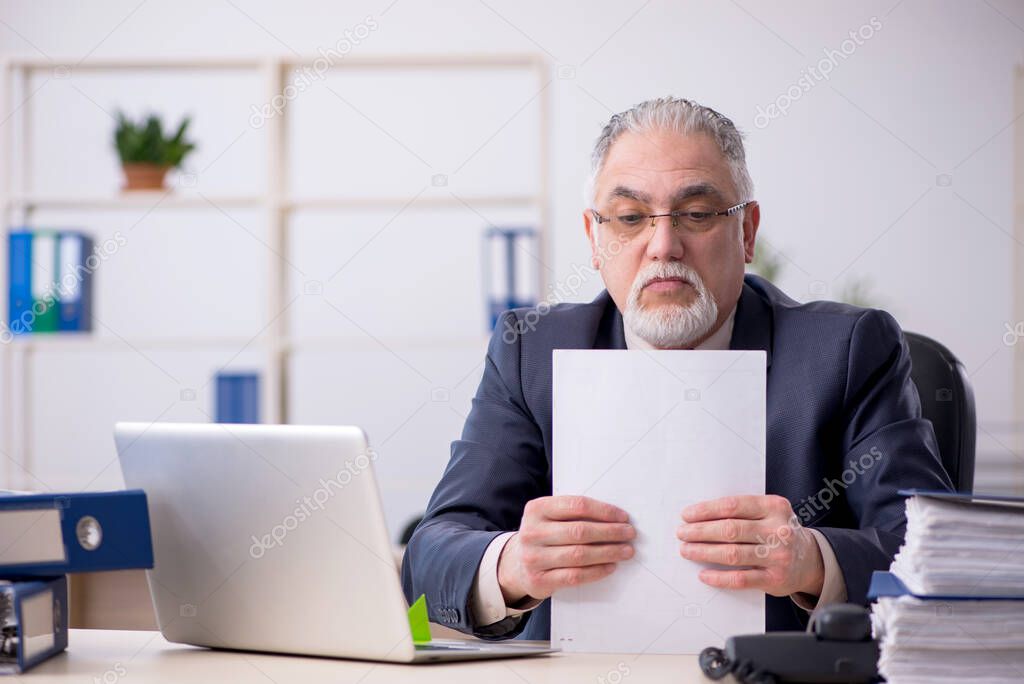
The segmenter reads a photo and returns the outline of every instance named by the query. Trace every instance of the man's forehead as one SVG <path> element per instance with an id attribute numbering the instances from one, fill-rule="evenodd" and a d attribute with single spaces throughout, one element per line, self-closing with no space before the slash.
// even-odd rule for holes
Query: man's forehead
<path id="1" fill-rule="evenodd" d="M 732 184 L 728 164 L 714 142 L 705 134 L 686 135 L 672 132 L 627 132 L 613 143 L 597 178 L 599 196 L 607 198 L 616 197 L 645 201 L 665 199 L 668 194 L 674 199 L 703 195 L 722 195 L 729 192 Z"/>
<path id="2" fill-rule="evenodd" d="M 703 180 L 683 184 L 675 188 L 671 193 L 670 201 L 676 203 L 695 198 L 705 198 L 719 200 L 723 198 L 723 192 L 714 184 Z M 624 184 L 616 184 L 606 194 L 609 199 L 627 199 L 649 204 L 659 199 L 643 189 Z"/>

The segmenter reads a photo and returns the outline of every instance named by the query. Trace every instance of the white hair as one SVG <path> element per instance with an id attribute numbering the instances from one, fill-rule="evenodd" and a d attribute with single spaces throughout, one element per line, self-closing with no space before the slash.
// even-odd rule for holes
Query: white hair
<path id="1" fill-rule="evenodd" d="M 673 131 L 682 134 L 705 134 L 715 143 L 729 164 L 732 179 L 739 194 L 739 202 L 753 199 L 753 184 L 747 169 L 742 134 L 730 119 L 712 109 L 689 100 L 670 96 L 644 101 L 623 112 L 613 115 L 596 140 L 591 159 L 591 170 L 584 189 L 584 203 L 586 207 L 593 207 L 596 200 L 596 180 L 603 167 L 612 144 L 625 132 Z"/>

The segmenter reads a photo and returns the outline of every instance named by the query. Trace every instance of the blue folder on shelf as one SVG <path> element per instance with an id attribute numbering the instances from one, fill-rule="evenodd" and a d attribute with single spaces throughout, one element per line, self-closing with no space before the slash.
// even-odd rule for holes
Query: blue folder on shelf
<path id="1" fill-rule="evenodd" d="M 31 331 L 33 298 L 31 284 L 33 232 L 26 230 L 12 230 L 8 235 L 8 308 L 9 314 L 8 327 L 12 334 L 23 334 Z"/>
<path id="2" fill-rule="evenodd" d="M 105 492 L 24 494 L 0 496 L 0 577 L 38 577 L 71 573 L 153 567 L 153 554 L 146 494 L 141 490 Z"/>
<path id="3" fill-rule="evenodd" d="M 0 638 L 7 647 L 0 654 L 0 674 L 11 674 L 23 672 L 66 649 L 68 642 L 68 604 L 67 581 L 65 576 L 25 581 L 0 581 Z"/>
<path id="4" fill-rule="evenodd" d="M 215 382 L 215 422 L 222 423 L 244 423 L 255 424 L 260 422 L 260 405 L 259 374 L 252 372 L 221 372 L 216 375 Z"/>
<path id="5" fill-rule="evenodd" d="M 537 230 L 529 227 L 491 227 L 484 233 L 484 281 L 487 288 L 487 313 L 490 323 L 490 329 L 494 328 L 502 312 L 510 309 L 533 306 L 538 302 L 533 292 L 533 279 L 529 271 L 517 257 L 517 247 L 527 254 L 532 254 L 535 248 L 522 246 L 528 243 L 535 243 L 537 239 Z"/>

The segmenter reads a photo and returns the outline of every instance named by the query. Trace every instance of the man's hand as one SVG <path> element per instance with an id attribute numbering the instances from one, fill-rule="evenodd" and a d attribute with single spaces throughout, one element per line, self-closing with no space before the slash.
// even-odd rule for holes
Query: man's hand
<path id="1" fill-rule="evenodd" d="M 690 560 L 745 568 L 736 570 L 704 569 L 698 574 L 701 581 L 711 586 L 734 589 L 756 588 L 776 596 L 785 596 L 799 592 L 819 596 L 824 582 L 824 566 L 819 547 L 812 534 L 799 524 L 787 499 L 779 496 L 750 496 L 729 497 L 697 503 L 684 509 L 682 515 L 684 522 L 677 530 L 681 556 Z"/>
<path id="2" fill-rule="evenodd" d="M 615 570 L 617 562 L 631 558 L 635 552 L 630 542 L 636 534 L 624 511 L 612 505 L 581 496 L 554 496 L 534 499 L 526 504 L 519 531 L 509 539 L 500 556 L 498 567 L 498 580 L 507 605 L 512 605 L 526 598 L 545 599 L 559 589 L 591 582 L 607 577 Z"/>

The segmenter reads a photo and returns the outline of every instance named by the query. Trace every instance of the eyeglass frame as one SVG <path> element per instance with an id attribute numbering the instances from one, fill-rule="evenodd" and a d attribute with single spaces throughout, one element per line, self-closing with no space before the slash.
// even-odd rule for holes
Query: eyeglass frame
<path id="1" fill-rule="evenodd" d="M 756 200 L 749 200 L 740 203 L 721 211 L 715 212 L 699 212 L 679 211 L 660 214 L 644 215 L 646 214 L 632 214 L 642 219 L 651 219 L 651 223 L 649 227 L 654 227 L 656 223 L 656 219 L 662 217 L 670 217 L 672 220 L 672 228 L 678 228 L 678 219 L 693 214 L 705 215 L 705 218 L 709 218 L 721 216 L 730 216 L 734 215 L 749 205 L 756 203 Z M 595 209 L 591 208 L 590 210 L 598 225 L 613 221 L 616 217 L 607 217 L 603 216 Z"/>

